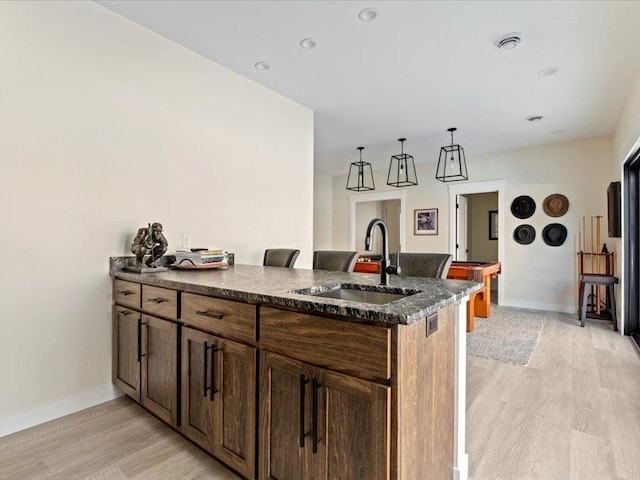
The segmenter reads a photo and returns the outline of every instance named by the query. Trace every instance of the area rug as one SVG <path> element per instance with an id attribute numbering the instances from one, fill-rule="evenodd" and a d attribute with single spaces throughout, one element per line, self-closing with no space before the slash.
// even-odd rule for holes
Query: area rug
<path id="1" fill-rule="evenodd" d="M 467 333 L 467 353 L 474 356 L 495 360 L 516 365 L 526 366 L 539 340 L 545 322 L 549 317 L 549 312 L 521 309 L 492 305 L 490 318 L 475 317 L 475 326 L 472 332 Z"/>

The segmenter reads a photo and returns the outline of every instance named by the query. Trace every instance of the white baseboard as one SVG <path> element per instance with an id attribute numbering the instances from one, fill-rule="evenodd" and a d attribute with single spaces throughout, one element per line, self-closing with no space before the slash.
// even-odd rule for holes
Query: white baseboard
<path id="1" fill-rule="evenodd" d="M 468 454 L 464 454 L 459 460 L 459 465 L 455 466 L 453 470 L 453 480 L 468 480 Z"/>
<path id="2" fill-rule="evenodd" d="M 0 437 L 8 435 L 82 410 L 116 398 L 123 395 L 113 384 L 109 384 L 54 402 L 36 407 L 0 418 Z"/>
<path id="3" fill-rule="evenodd" d="M 501 306 L 503 306 L 536 310 L 541 310 L 545 311 L 558 312 L 572 314 L 576 314 L 576 306 L 572 304 L 573 305 L 559 304 L 546 304 L 533 302 L 513 301 L 506 300 L 501 303 Z"/>

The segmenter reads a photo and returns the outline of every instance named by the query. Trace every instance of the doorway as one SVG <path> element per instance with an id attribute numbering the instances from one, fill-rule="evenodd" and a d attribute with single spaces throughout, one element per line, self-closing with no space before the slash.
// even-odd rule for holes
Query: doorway
<path id="1" fill-rule="evenodd" d="M 394 213 L 388 216 L 388 220 L 392 219 L 387 226 L 389 227 L 389 247 L 391 251 L 400 251 L 405 244 L 405 220 L 406 190 L 388 191 L 349 195 L 349 248 L 353 251 L 361 251 L 364 245 L 364 241 L 358 243 L 357 239 L 364 236 L 368 222 L 374 218 L 372 216 L 373 208 L 380 209 L 384 212 L 384 208 L 389 214 L 394 208 L 397 212 L 397 217 Z M 368 212 L 364 219 L 358 213 L 359 209 L 362 212 Z M 371 205 L 371 210 L 366 206 Z M 393 226 L 394 231 L 390 232 Z"/>
<path id="2" fill-rule="evenodd" d="M 504 248 L 505 243 L 504 238 L 505 233 L 504 228 L 504 222 L 500 220 L 500 216 L 504 215 L 505 209 L 505 180 L 492 180 L 494 181 L 474 182 L 449 185 L 449 252 L 456 257 L 456 246 L 460 244 L 457 237 L 458 227 L 458 210 L 456 207 L 460 196 L 468 196 L 478 194 L 492 193 L 497 194 L 497 207 L 498 213 L 496 229 L 497 235 L 497 252 L 498 250 L 497 259 L 502 264 L 500 278 L 497 286 L 498 296 L 498 304 L 503 304 L 504 300 L 504 285 L 506 285 L 508 276 L 508 266 L 505 265 Z M 487 229 L 489 224 L 489 216 L 487 216 Z M 474 260 L 472 251 L 470 260 Z"/>
<path id="3" fill-rule="evenodd" d="M 623 308 L 624 322 L 623 333 L 632 336 L 639 347 L 640 345 L 640 274 L 639 270 L 640 252 L 640 150 L 637 150 L 624 165 L 624 196 L 623 209 L 624 213 L 623 234 L 623 264 L 624 271 L 623 294 Z"/>

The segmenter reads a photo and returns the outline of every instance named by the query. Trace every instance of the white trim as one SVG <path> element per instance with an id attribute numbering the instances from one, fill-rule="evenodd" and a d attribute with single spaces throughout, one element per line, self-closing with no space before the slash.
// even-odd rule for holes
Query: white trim
<path id="1" fill-rule="evenodd" d="M 625 239 L 627 234 L 625 220 L 627 207 L 625 202 L 626 188 L 624 176 L 624 168 L 626 163 L 633 158 L 634 154 L 640 150 L 640 138 L 638 138 L 629 151 L 626 156 L 622 157 L 620 168 L 621 192 L 621 230 L 620 253 L 620 263 L 621 271 L 619 276 L 620 280 L 618 291 L 619 292 L 617 305 L 619 334 L 624 335 L 626 323 L 626 306 L 625 283 L 627 280 L 624 276 L 624 271 L 627 259 L 626 260 L 627 253 L 625 250 Z M 640 125 L 640 119 L 637 124 Z"/>
<path id="2" fill-rule="evenodd" d="M 532 302 L 522 301 L 514 301 L 506 300 L 500 304 L 507 307 L 528 309 L 533 310 L 537 310 L 553 312 L 559 312 L 571 314 L 575 314 L 577 313 L 575 304 L 549 304 Z"/>
<path id="3" fill-rule="evenodd" d="M 467 295 L 459 300 L 460 303 L 456 303 L 455 340 L 455 375 L 454 400 L 455 404 L 454 409 L 454 447 L 453 480 L 467 480 L 468 476 L 468 455 L 466 452 L 466 385 L 467 378 L 466 369 L 467 362 L 466 353 L 467 347 L 466 330 L 466 315 L 469 296 Z"/>
<path id="4" fill-rule="evenodd" d="M 498 304 L 502 306 L 504 299 L 504 288 L 507 282 L 508 274 L 508 265 L 505 269 L 504 260 L 505 253 L 504 250 L 505 244 L 504 239 L 505 237 L 504 220 L 506 212 L 505 207 L 505 179 L 479 182 L 471 182 L 459 184 L 452 184 L 448 186 L 449 192 L 449 251 L 455 258 L 456 206 L 456 196 L 462 194 L 470 194 L 494 192 L 498 193 L 499 228 L 498 237 L 498 260 L 502 265 L 500 279 L 498 283 Z"/>
<path id="5" fill-rule="evenodd" d="M 356 207 L 357 203 L 374 201 L 395 200 L 400 200 L 400 216 L 399 221 L 400 235 L 399 235 L 401 247 L 405 247 L 405 222 L 406 200 L 406 190 L 395 190 L 371 193 L 359 194 L 349 194 L 349 247 L 351 251 L 361 250 L 356 247 Z"/>
<path id="6" fill-rule="evenodd" d="M 0 437 L 4 436 L 41 424 L 82 410 L 116 398 L 123 395 L 113 384 L 109 384 L 54 402 L 43 405 L 26 410 L 0 418 Z"/>

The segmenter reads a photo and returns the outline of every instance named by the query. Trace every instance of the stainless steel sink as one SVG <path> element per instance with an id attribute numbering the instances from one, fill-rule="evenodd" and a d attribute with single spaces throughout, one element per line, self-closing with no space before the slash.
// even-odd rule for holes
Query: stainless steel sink
<path id="1" fill-rule="evenodd" d="M 296 293 L 321 297 L 337 299 L 361 303 L 365 303 L 381 305 L 390 303 L 394 301 L 402 299 L 421 292 L 417 290 L 407 289 L 377 285 L 379 286 L 352 284 L 331 285 L 314 287 L 293 291 Z"/>

